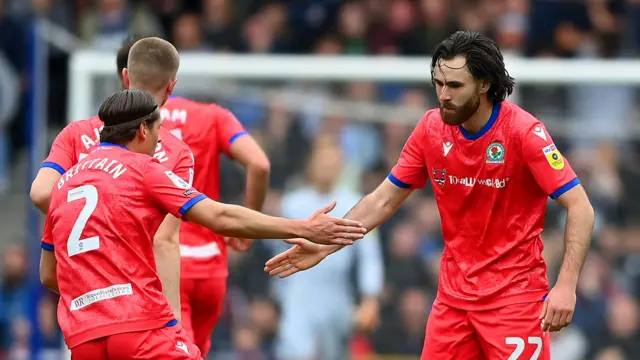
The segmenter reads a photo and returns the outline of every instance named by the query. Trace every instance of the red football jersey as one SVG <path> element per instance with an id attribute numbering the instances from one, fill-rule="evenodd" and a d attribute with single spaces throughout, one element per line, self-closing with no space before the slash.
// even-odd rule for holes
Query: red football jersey
<path id="1" fill-rule="evenodd" d="M 541 301 L 548 291 L 547 269 L 542 255 L 543 243 L 541 238 L 548 197 L 556 198 L 577 185 L 579 181 L 571 167 L 558 151 L 542 123 L 516 105 L 506 101 L 494 107 L 490 120 L 477 134 L 468 133 L 463 127 L 446 125 L 442 120 L 438 108 L 427 112 L 411 134 L 389 178 L 397 186 L 405 188 L 422 188 L 430 177 L 442 221 L 442 231 L 445 244 L 441 264 L 438 297 L 442 302 L 456 308 L 472 310 L 491 309 L 518 302 Z"/>
<path id="2" fill-rule="evenodd" d="M 48 156 L 41 166 L 52 168 L 63 174 L 70 168 L 88 155 L 99 143 L 99 135 L 103 125 L 102 121 L 96 116 L 89 119 L 76 121 L 69 124 L 59 133 L 54 142 Z M 188 146 L 174 136 L 165 128 L 161 127 L 159 131 L 160 141 L 157 146 L 154 156 L 160 163 L 188 182 L 192 184 L 194 173 L 194 159 Z"/>
<path id="3" fill-rule="evenodd" d="M 87 341 L 114 334 L 153 329 L 175 324 L 174 315 L 162 290 L 162 286 L 156 270 L 153 248 L 153 237 L 167 213 L 180 217 L 196 203 L 206 198 L 183 180 L 160 164 L 158 160 L 147 155 L 131 152 L 118 145 L 103 143 L 63 175 L 53 190 L 42 243 L 43 249 L 56 252 L 58 284 L 61 296 L 58 307 L 58 319 L 67 344 L 70 348 Z"/>
<path id="4" fill-rule="evenodd" d="M 215 104 L 204 104 L 178 97 L 171 96 L 161 110 L 161 114 L 164 126 L 168 128 L 172 134 L 183 141 L 190 147 L 195 159 L 195 174 L 193 185 L 211 199 L 218 200 L 220 188 L 220 154 L 230 155 L 229 150 L 232 143 L 239 137 L 248 133 L 231 112 Z M 215 277 L 228 275 L 226 244 L 223 237 L 205 228 L 193 223 L 186 223 L 181 226 L 180 236 L 182 265 L 181 277 L 190 279 Z"/>

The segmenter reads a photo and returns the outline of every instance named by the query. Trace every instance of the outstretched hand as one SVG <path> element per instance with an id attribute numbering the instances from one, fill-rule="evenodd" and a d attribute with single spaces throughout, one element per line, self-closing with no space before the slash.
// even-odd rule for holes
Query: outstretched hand
<path id="1" fill-rule="evenodd" d="M 351 245 L 356 240 L 363 238 L 367 231 L 360 222 L 352 220 L 332 217 L 326 214 L 335 209 L 336 203 L 334 200 L 332 203 L 318 210 L 310 217 L 307 220 L 309 224 L 309 234 L 304 236 L 310 241 L 317 244 L 330 245 Z"/>
<path id="2" fill-rule="evenodd" d="M 320 263 L 328 254 L 327 247 L 313 243 L 307 240 L 306 239 L 288 239 L 283 241 L 294 246 L 270 259 L 266 264 L 264 270 L 271 276 L 279 275 L 280 278 L 285 278 L 298 272 L 306 270 Z"/>

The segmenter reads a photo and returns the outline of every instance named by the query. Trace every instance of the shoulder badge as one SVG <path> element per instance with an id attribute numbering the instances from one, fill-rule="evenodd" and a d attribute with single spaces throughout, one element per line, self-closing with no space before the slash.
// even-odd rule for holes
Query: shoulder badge
<path id="1" fill-rule="evenodd" d="M 554 144 L 553 143 L 541 149 L 543 152 L 548 162 L 553 169 L 557 170 L 561 170 L 564 168 L 565 164 L 562 156 Z"/>

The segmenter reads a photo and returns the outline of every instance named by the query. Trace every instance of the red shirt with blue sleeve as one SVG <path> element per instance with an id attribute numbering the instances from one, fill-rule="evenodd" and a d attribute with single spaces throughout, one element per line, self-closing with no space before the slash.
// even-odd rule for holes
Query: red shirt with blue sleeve
<path id="1" fill-rule="evenodd" d="M 161 109 L 163 124 L 170 132 L 189 146 L 195 159 L 195 175 L 193 183 L 194 187 L 210 198 L 219 201 L 220 183 L 220 154 L 231 157 L 230 150 L 231 144 L 240 137 L 248 133 L 243 126 L 229 110 L 215 104 L 201 103 L 172 95 Z M 194 223 L 186 223 L 181 226 L 180 235 L 182 268 L 181 277 L 187 279 L 201 279 L 215 277 L 223 277 L 228 275 L 227 249 L 224 237 Z"/>
<path id="2" fill-rule="evenodd" d="M 430 178 L 441 217 L 443 237 L 445 245 L 441 262 L 438 299 L 449 306 L 467 310 L 486 310 L 520 302 L 541 301 L 549 290 L 545 263 L 542 255 L 543 243 L 541 236 L 548 198 L 555 199 L 580 183 L 572 168 L 557 149 L 543 123 L 513 103 L 505 101 L 494 106 L 492 115 L 487 124 L 477 133 L 471 134 L 461 126 L 450 126 L 443 122 L 438 108 L 427 112 L 415 128 L 404 147 L 399 160 L 388 177 L 395 185 L 404 188 L 422 188 Z"/>

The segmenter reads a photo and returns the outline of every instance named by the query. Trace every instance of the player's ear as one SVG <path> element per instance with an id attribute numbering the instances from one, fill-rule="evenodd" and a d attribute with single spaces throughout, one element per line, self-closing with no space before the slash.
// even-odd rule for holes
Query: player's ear
<path id="1" fill-rule="evenodd" d="M 485 80 L 481 80 L 480 83 L 480 93 L 483 94 L 488 92 L 491 86 L 491 84 L 489 81 Z"/>
<path id="2" fill-rule="evenodd" d="M 137 135 L 141 141 L 144 141 L 147 137 L 149 133 L 149 129 L 147 125 L 147 122 L 142 122 L 139 126 L 138 133 Z"/>
<path id="3" fill-rule="evenodd" d="M 123 68 L 122 72 L 122 76 L 123 82 L 125 86 L 128 89 L 130 87 L 130 83 L 129 72 L 127 68 Z"/>
<path id="4" fill-rule="evenodd" d="M 174 89 L 177 82 L 177 78 L 172 80 L 171 80 L 167 86 L 167 94 L 170 95 L 172 94 Z"/>

